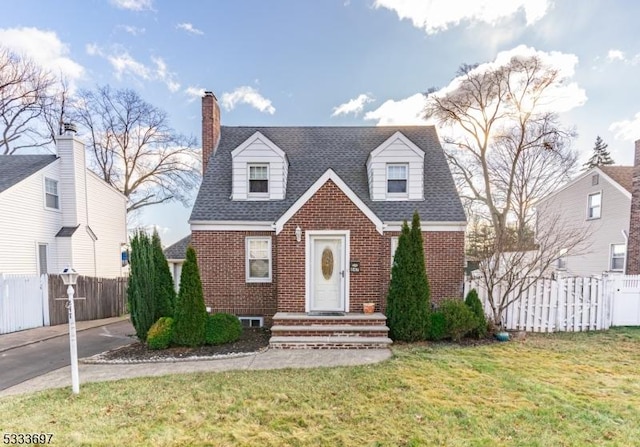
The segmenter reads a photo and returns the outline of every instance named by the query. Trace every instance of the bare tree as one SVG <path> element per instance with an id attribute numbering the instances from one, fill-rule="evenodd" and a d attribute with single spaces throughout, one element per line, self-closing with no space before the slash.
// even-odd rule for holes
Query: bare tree
<path id="1" fill-rule="evenodd" d="M 199 152 L 196 147 L 196 139 L 178 133 L 169 126 L 167 113 L 143 100 L 135 91 L 128 89 L 112 90 L 108 85 L 91 90 L 81 90 L 68 116 L 87 131 L 90 168 L 108 183 L 128 197 L 128 213 L 148 206 L 173 201 L 178 201 L 187 204 L 189 200 L 189 193 L 199 182 Z"/>
<path id="2" fill-rule="evenodd" d="M 560 225 L 559 217 L 536 234 L 535 248 L 527 236 L 533 229 L 534 203 L 567 179 L 575 167 L 576 156 L 569 148 L 574 132 L 560 125 L 557 114 L 553 112 L 549 93 L 563 82 L 561 74 L 536 56 L 513 57 L 506 65 L 463 65 L 448 89 L 427 92 L 426 117 L 434 119 L 442 126 L 451 129 L 451 135 L 444 137 L 445 151 L 453 173 L 461 188 L 461 197 L 474 203 L 480 217 L 485 216 L 490 230 L 484 233 L 487 240 L 477 245 L 486 248 L 479 266 L 482 280 L 489 293 L 496 323 L 500 323 L 511 291 L 524 292 L 532 275 L 539 277 L 547 273 L 550 265 L 563 253 L 580 250 L 586 236 L 583 231 Z"/>
<path id="3" fill-rule="evenodd" d="M 0 154 L 13 154 L 23 148 L 43 147 L 49 145 L 53 140 L 47 129 L 44 115 L 48 109 L 52 107 L 54 97 L 51 90 L 57 79 L 49 72 L 28 59 L 10 51 L 5 48 L 0 48 Z"/>

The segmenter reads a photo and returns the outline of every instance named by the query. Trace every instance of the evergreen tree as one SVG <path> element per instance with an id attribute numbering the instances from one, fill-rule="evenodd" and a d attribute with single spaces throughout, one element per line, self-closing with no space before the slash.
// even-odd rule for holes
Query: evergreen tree
<path id="1" fill-rule="evenodd" d="M 611 165 L 615 163 L 611 157 L 609 151 L 607 150 L 608 144 L 604 143 L 600 136 L 597 136 L 593 150 L 593 153 L 590 159 L 582 166 L 584 166 L 583 170 L 587 170 L 598 166 Z"/>
<path id="2" fill-rule="evenodd" d="M 163 251 L 160 238 L 155 229 L 152 238 L 154 269 L 154 289 L 155 311 L 154 322 L 163 317 L 173 317 L 176 297 L 173 281 L 169 266 Z"/>
<path id="3" fill-rule="evenodd" d="M 147 234 L 143 231 L 138 231 L 131 240 L 131 249 L 130 272 L 127 291 L 129 308 L 132 323 L 140 340 L 145 341 L 147 336 L 148 331 L 155 321 L 154 279 L 153 258 L 153 252 L 151 242 Z"/>
<path id="4" fill-rule="evenodd" d="M 429 313 L 429 286 L 426 274 L 419 217 L 415 212 L 412 222 L 412 226 L 410 230 L 406 220 L 403 224 L 398 246 L 396 250 L 387 300 L 387 320 L 392 340 L 415 341 L 424 339 Z"/>
<path id="5" fill-rule="evenodd" d="M 477 290 L 474 288 L 469 291 L 465 299 L 465 303 L 474 314 L 476 318 L 477 323 L 477 327 L 472 331 L 472 335 L 478 338 L 484 338 L 487 333 L 487 324 L 486 317 L 484 311 L 483 306 L 478 296 Z"/>
<path id="6" fill-rule="evenodd" d="M 198 346 L 205 343 L 205 335 L 206 321 L 208 316 L 204 302 L 202 286 L 195 251 L 193 247 L 189 246 L 186 253 L 186 258 L 182 270 L 180 281 L 180 287 L 174 313 L 174 343 L 185 346 Z"/>

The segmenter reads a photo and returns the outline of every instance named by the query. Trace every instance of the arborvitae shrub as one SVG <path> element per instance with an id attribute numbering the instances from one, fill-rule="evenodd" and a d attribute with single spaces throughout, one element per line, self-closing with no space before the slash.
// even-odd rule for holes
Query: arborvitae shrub
<path id="1" fill-rule="evenodd" d="M 173 328 L 174 320 L 170 317 L 162 317 L 152 325 L 147 334 L 147 344 L 149 348 L 154 350 L 161 349 L 166 349 L 169 345 L 173 337 Z"/>
<path id="2" fill-rule="evenodd" d="M 439 310 L 444 316 L 446 323 L 446 327 L 447 335 L 451 337 L 454 341 L 458 342 L 468 333 L 477 328 L 477 320 L 474 314 L 464 302 L 458 299 L 447 299 L 440 304 Z"/>
<path id="3" fill-rule="evenodd" d="M 390 337 L 397 341 L 415 341 L 424 339 L 429 311 L 430 291 L 425 266 L 419 215 L 414 213 L 411 230 L 406 221 L 403 223 L 402 230 L 395 255 L 387 302 L 386 316 L 390 331 Z"/>
<path id="4" fill-rule="evenodd" d="M 203 296 L 202 286 L 198 268 L 195 250 L 189 245 L 186 254 L 186 258 L 182 269 L 180 281 L 180 288 L 174 314 L 174 336 L 173 340 L 176 344 L 186 346 L 197 346 L 205 344 L 205 329 L 207 318 L 207 314 Z"/>
<path id="5" fill-rule="evenodd" d="M 477 324 L 477 328 L 471 331 L 470 335 L 474 336 L 478 338 L 482 338 L 486 337 L 487 333 L 487 323 L 485 314 L 483 308 L 482 304 L 478 296 L 476 289 L 471 289 L 465 298 L 465 303 L 474 314 L 476 317 Z"/>
<path id="6" fill-rule="evenodd" d="M 141 341 L 145 341 L 149 329 L 155 321 L 154 279 L 153 254 L 151 242 L 147 234 L 143 231 L 138 231 L 131 240 L 130 274 L 128 280 L 128 305 L 130 312 L 132 323 L 136 331 L 136 334 Z"/>
<path id="7" fill-rule="evenodd" d="M 156 230 L 154 232 L 151 240 L 152 244 L 154 275 L 154 289 L 155 311 L 155 320 L 162 317 L 173 316 L 176 298 L 173 280 L 166 258 L 163 251 L 160 238 Z"/>
<path id="8" fill-rule="evenodd" d="M 447 334 L 446 325 L 446 321 L 444 316 L 442 312 L 437 311 L 430 313 L 426 330 L 426 339 L 433 341 L 437 341 L 446 338 Z"/>
<path id="9" fill-rule="evenodd" d="M 243 328 L 240 321 L 236 316 L 225 313 L 216 313 L 208 317 L 206 325 L 206 343 L 210 345 L 216 345 L 228 343 L 235 341 L 241 336 Z"/>

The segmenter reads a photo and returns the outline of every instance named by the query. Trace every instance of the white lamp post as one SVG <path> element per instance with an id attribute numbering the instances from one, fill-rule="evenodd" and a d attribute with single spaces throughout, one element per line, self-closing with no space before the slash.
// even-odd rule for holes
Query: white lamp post
<path id="1" fill-rule="evenodd" d="M 69 331 L 70 352 L 71 362 L 72 386 L 72 390 L 74 394 L 79 394 L 79 380 L 78 365 L 77 350 L 76 327 L 74 301 L 74 290 L 73 286 L 76 285 L 78 274 L 72 267 L 66 267 L 61 274 L 64 285 L 68 285 L 67 289 L 68 301 L 66 306 L 68 309 Z"/>

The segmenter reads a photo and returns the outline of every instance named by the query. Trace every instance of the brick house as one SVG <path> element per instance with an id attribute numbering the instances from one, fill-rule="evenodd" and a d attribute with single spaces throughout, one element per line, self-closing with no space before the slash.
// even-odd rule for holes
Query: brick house
<path id="1" fill-rule="evenodd" d="M 629 225 L 629 236 L 627 254 L 627 268 L 626 273 L 630 275 L 640 275 L 640 140 L 635 141 L 635 159 L 633 172 L 631 210 Z"/>
<path id="2" fill-rule="evenodd" d="M 228 312 L 239 316 L 246 325 L 272 325 L 272 346 L 287 347 L 312 346 L 373 347 L 387 344 L 384 310 L 393 256 L 402 221 L 411 219 L 414 209 L 421 215 L 427 269 L 434 303 L 449 297 L 460 297 L 463 279 L 465 215 L 435 130 L 432 126 L 380 127 L 236 127 L 220 126 L 220 113 L 216 97 L 207 91 L 202 101 L 203 180 L 190 218 L 191 242 L 197 253 L 206 304 L 214 312 Z M 374 303 L 377 313 L 364 315 L 363 303 Z"/>

